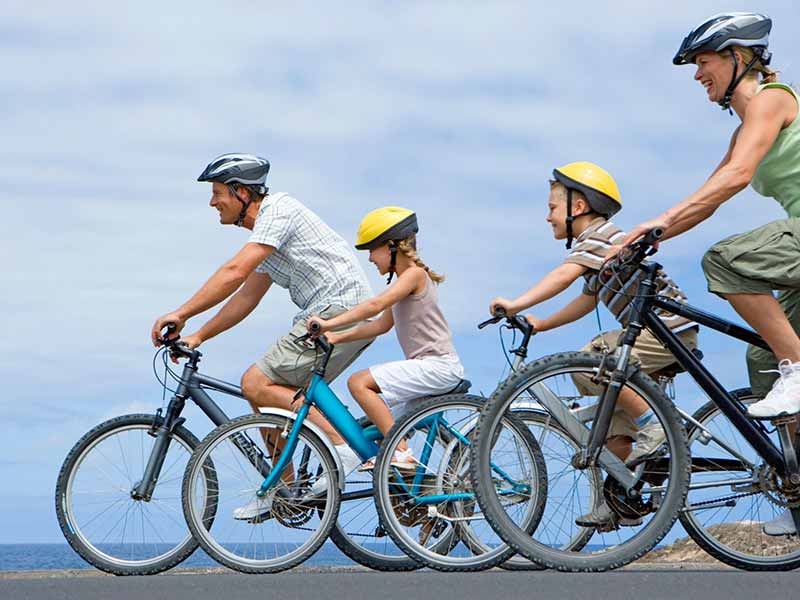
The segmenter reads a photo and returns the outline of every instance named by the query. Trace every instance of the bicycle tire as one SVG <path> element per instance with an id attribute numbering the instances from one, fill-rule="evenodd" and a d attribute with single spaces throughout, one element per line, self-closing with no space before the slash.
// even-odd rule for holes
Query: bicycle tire
<path id="1" fill-rule="evenodd" d="M 526 389 L 532 382 L 573 369 L 586 371 L 598 369 L 603 355 L 586 352 L 569 352 L 546 356 L 526 365 L 499 385 L 486 404 L 476 427 L 476 442 L 472 446 L 471 472 L 475 491 L 482 510 L 500 537 L 519 554 L 547 568 L 573 572 L 594 572 L 605 571 L 623 566 L 646 554 L 666 535 L 676 520 L 686 497 L 690 467 L 686 433 L 676 409 L 655 382 L 641 371 L 634 372 L 628 379 L 628 384 L 649 401 L 651 407 L 663 426 L 670 449 L 669 474 L 670 485 L 662 503 L 651 520 L 632 540 L 600 553 L 563 552 L 546 546 L 531 537 L 530 533 L 518 528 L 506 514 L 484 474 L 488 473 L 491 448 L 490 441 L 493 429 L 520 389 Z"/>
<path id="2" fill-rule="evenodd" d="M 198 544 L 187 528 L 187 538 L 170 551 L 153 560 L 135 561 L 116 559 L 107 552 L 102 551 L 86 539 L 72 512 L 69 494 L 74 472 L 97 443 L 119 431 L 128 430 L 132 428 L 150 429 L 155 421 L 156 415 L 140 414 L 130 414 L 113 418 L 98 425 L 82 436 L 69 452 L 64 460 L 57 479 L 55 494 L 55 509 L 60 528 L 70 546 L 86 561 L 102 571 L 119 576 L 140 575 L 151 575 L 165 571 L 181 563 L 195 551 Z M 170 434 L 175 438 L 179 439 L 189 450 L 194 451 L 200 442 L 190 431 L 181 425 L 174 429 Z M 213 520 L 213 513 L 208 513 L 205 518 Z M 207 489 L 211 489 L 214 484 L 211 480 Z"/>

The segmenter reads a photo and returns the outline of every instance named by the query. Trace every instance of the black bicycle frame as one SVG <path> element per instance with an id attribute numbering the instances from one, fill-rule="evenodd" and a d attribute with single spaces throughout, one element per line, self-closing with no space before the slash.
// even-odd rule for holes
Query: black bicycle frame
<path id="1" fill-rule="evenodd" d="M 191 399 L 208 417 L 217 426 L 231 420 L 202 387 L 211 389 L 244 399 L 241 387 L 198 373 L 197 364 L 202 354 L 196 350 L 185 353 L 189 360 L 184 366 L 180 381 L 163 417 L 160 408 L 157 412 L 157 418 L 153 427 L 153 432 L 156 439 L 142 478 L 131 491 L 132 497 L 138 500 L 150 500 L 162 467 L 170 441 L 170 433 L 186 421 L 181 415 L 187 399 Z M 248 458 L 263 469 L 266 465 L 260 456 L 254 455 L 248 444 L 243 444 L 242 450 Z M 253 446 L 256 451 L 260 454 L 260 450 Z"/>
<path id="2" fill-rule="evenodd" d="M 676 360 L 690 375 L 766 463 L 775 469 L 781 476 L 785 475 L 785 463 L 782 452 L 772 443 L 763 425 L 749 418 L 744 407 L 730 394 L 656 314 L 654 309 L 659 308 L 755 346 L 770 350 L 765 341 L 755 332 L 673 299 L 647 292 L 654 289 L 658 272 L 662 267 L 657 263 L 649 262 L 639 265 L 646 276 L 640 284 L 639 292 L 631 305 L 630 324 L 642 324 L 672 353 Z"/>

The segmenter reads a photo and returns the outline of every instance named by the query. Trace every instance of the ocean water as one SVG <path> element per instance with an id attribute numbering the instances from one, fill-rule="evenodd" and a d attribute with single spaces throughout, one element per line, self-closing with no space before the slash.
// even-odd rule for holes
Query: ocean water
<path id="1" fill-rule="evenodd" d="M 65 543 L 54 544 L 0 544 L 0 571 L 21 571 L 71 569 L 89 569 L 94 568 L 86 562 Z M 351 566 L 356 564 L 339 551 L 333 543 L 327 542 L 308 560 L 303 565 L 308 566 Z M 179 568 L 215 567 L 219 565 L 199 548 L 195 553 L 182 563 Z"/>

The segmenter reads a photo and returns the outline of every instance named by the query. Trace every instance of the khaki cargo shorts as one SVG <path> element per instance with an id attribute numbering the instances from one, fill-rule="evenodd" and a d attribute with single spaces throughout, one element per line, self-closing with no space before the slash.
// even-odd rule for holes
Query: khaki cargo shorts
<path id="1" fill-rule="evenodd" d="M 643 330 L 637 340 L 631 352 L 631 357 L 641 365 L 641 370 L 648 374 L 654 373 L 676 362 L 675 357 L 647 330 Z M 609 430 L 608 437 L 623 436 L 634 438 L 637 432 L 638 428 L 631 417 L 621 409 L 616 409 Z M 622 329 L 603 333 L 595 338 L 580 350 L 587 352 L 601 352 L 605 350 L 614 351 L 622 333 Z M 590 377 L 582 374 L 572 376 L 579 391 L 583 394 L 589 396 L 596 396 L 602 393 L 603 387 L 592 382 Z M 697 347 L 698 330 L 696 327 L 679 332 L 677 336 L 690 350 Z"/>
<path id="2" fill-rule="evenodd" d="M 312 341 L 299 344 L 295 341 L 307 333 L 305 320 L 301 320 L 294 325 L 289 333 L 280 338 L 255 364 L 269 379 L 278 384 L 298 388 L 309 382 L 316 364 L 322 357 L 322 352 L 316 349 Z M 331 382 L 358 358 L 363 351 L 375 338 L 336 345 L 327 366 L 325 380 Z M 343 307 L 332 305 L 318 313 L 321 318 L 328 319 L 347 311 Z M 363 323 L 358 323 L 336 331 L 347 330 L 358 326 Z"/>
<path id="3" fill-rule="evenodd" d="M 727 294 L 772 294 L 778 290 L 777 298 L 795 331 L 800 333 L 800 218 L 790 218 L 772 222 L 749 232 L 731 236 L 713 245 L 703 257 L 702 265 L 708 284 L 708 290 L 723 297 Z M 747 363 L 751 387 L 756 394 L 762 395 L 768 393 L 777 375 L 759 372 L 777 368 L 777 359 L 771 351 L 749 345 L 747 353 Z"/>

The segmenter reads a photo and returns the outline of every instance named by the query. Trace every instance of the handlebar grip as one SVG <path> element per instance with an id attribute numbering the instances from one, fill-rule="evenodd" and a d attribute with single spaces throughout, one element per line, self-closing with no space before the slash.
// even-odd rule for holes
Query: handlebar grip
<path id="1" fill-rule="evenodd" d="M 498 306 L 496 305 L 492 307 L 492 314 L 496 317 L 506 317 L 506 311 L 502 306 Z"/>
<path id="2" fill-rule="evenodd" d="M 651 246 L 658 242 L 664 234 L 663 228 L 654 228 L 647 233 L 642 239 L 644 243 Z"/>

